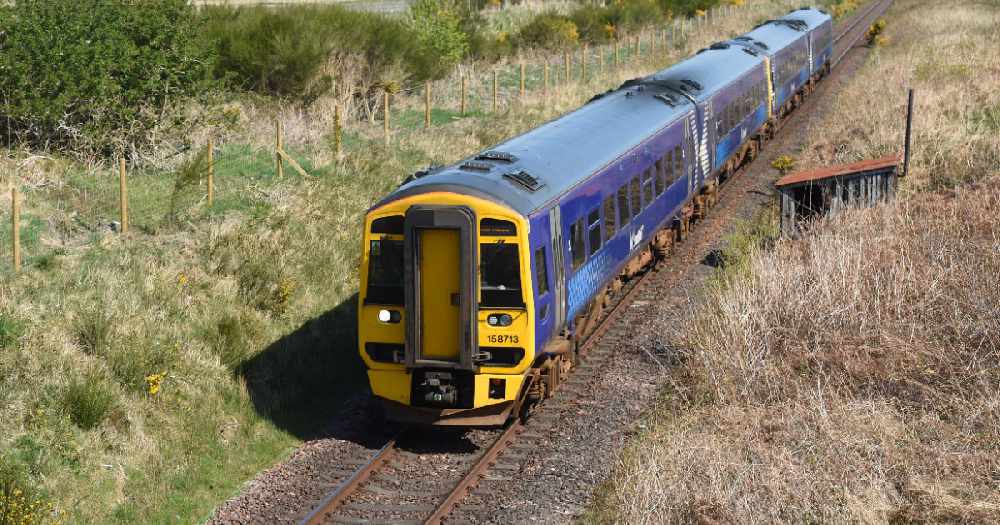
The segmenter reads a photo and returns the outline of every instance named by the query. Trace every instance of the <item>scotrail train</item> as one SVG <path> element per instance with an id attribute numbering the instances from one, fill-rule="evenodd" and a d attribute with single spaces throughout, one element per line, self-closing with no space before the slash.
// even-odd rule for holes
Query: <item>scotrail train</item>
<path id="1" fill-rule="evenodd" d="M 383 403 L 391 420 L 444 425 L 498 425 L 548 394 L 575 362 L 578 344 L 593 330 L 611 292 L 665 252 L 715 200 L 718 184 L 754 155 L 780 122 L 831 68 L 832 18 L 819 9 L 801 8 L 731 40 L 715 44 L 680 63 L 594 98 L 581 108 L 457 164 L 416 175 L 370 209 L 365 219 L 359 295 L 359 350 L 367 368 L 372 391 Z"/>

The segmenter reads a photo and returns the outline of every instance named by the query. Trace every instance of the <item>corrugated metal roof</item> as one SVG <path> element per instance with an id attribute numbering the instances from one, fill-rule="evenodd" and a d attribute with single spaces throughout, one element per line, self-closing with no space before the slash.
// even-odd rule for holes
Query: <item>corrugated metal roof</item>
<path id="1" fill-rule="evenodd" d="M 853 163 L 829 166 L 812 170 L 798 172 L 784 176 L 775 183 L 777 188 L 809 182 L 813 182 L 835 177 L 844 176 L 879 170 L 897 166 L 901 158 L 899 154 L 895 154 L 878 159 L 861 161 Z"/>

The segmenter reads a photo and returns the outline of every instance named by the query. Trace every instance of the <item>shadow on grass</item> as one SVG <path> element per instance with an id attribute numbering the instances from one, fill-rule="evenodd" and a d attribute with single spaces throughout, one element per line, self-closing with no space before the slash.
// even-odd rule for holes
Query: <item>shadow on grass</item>
<path id="1" fill-rule="evenodd" d="M 351 400 L 367 399 L 370 392 L 362 360 L 357 352 L 356 293 L 333 309 L 305 323 L 299 328 L 269 345 L 266 349 L 245 361 L 238 367 L 237 373 L 244 378 L 255 410 L 263 417 L 267 418 L 279 428 L 303 440 L 327 437 L 358 440 L 356 429 L 344 428 L 334 420 L 343 414 Z"/>

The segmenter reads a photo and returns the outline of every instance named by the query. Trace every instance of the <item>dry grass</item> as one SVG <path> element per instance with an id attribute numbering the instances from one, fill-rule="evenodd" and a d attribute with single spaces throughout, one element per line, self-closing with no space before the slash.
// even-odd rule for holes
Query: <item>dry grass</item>
<path id="1" fill-rule="evenodd" d="M 649 417 L 649 429 L 632 442 L 591 513 L 592 520 L 640 523 L 862 522 L 866 523 L 999 522 L 1000 514 L 1000 233 L 997 131 L 980 117 L 983 107 L 996 107 L 1000 55 L 996 30 L 1000 5 L 980 2 L 937 3 L 897 1 L 887 17 L 889 42 L 878 49 L 838 102 L 805 155 L 804 164 L 869 158 L 899 149 L 906 86 L 915 86 L 919 93 L 913 168 L 899 201 L 870 210 L 854 210 L 816 225 L 805 239 L 780 241 L 770 252 L 752 251 L 739 272 L 725 275 L 693 312 L 693 321 L 672 337 L 684 360 L 668 377 L 662 398 Z"/>

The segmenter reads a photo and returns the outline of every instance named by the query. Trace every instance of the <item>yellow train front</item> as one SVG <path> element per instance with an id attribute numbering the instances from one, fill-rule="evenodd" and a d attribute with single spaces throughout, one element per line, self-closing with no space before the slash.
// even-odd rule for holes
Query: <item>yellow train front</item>
<path id="1" fill-rule="evenodd" d="M 431 191 L 408 196 L 391 196 L 367 213 L 360 271 L 359 320 L 360 353 L 367 367 L 372 393 L 382 401 L 388 417 L 397 421 L 443 425 L 498 425 L 504 423 L 512 412 L 534 358 L 531 294 L 527 260 L 527 224 L 524 218 L 506 206 L 477 197 L 444 191 Z"/>

